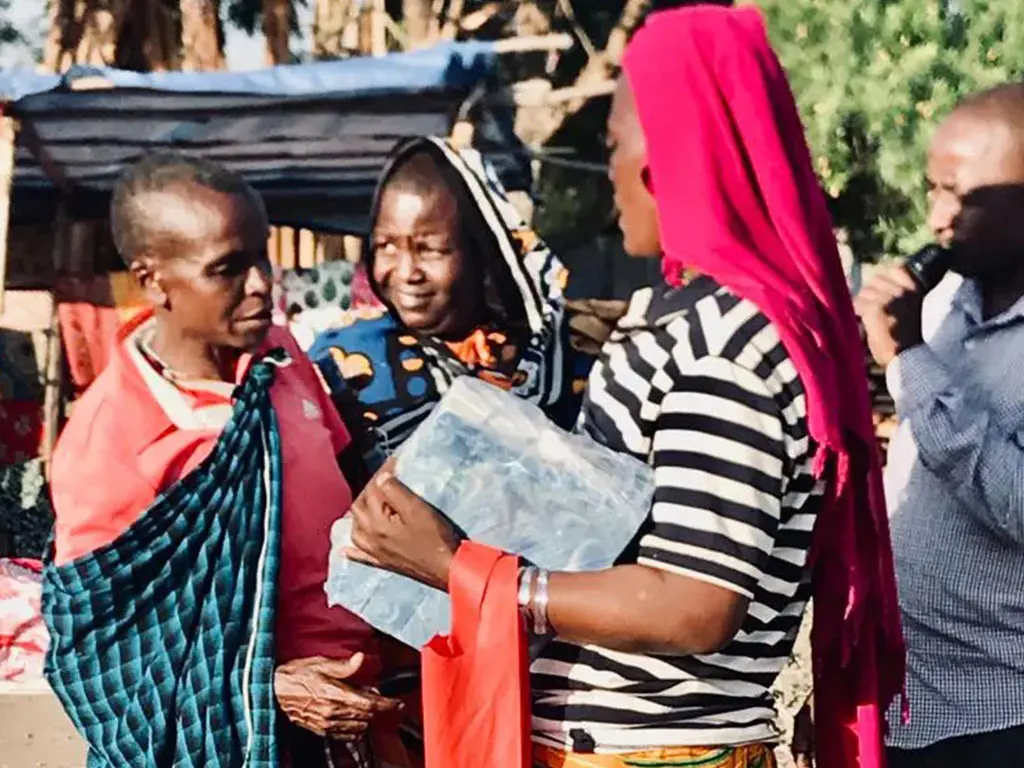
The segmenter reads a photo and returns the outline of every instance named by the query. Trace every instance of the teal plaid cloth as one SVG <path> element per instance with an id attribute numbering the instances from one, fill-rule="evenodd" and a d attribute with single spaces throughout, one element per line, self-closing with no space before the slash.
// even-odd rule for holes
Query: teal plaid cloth
<path id="1" fill-rule="evenodd" d="M 275 368 L 288 360 L 275 352 L 255 364 L 237 392 L 234 412 L 209 459 L 162 495 L 127 532 L 110 545 L 62 567 L 47 564 L 44 581 L 43 612 L 52 637 L 46 668 L 47 678 L 89 746 L 89 768 L 268 767 L 277 765 L 273 687 L 274 624 L 281 508 L 280 438 L 269 394 Z"/>

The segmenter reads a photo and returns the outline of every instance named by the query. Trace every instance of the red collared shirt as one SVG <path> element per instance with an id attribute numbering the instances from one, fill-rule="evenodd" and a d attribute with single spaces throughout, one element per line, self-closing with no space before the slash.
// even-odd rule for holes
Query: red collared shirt
<path id="1" fill-rule="evenodd" d="M 136 349 L 132 336 L 152 315 L 146 312 L 122 330 L 104 371 L 78 401 L 54 453 L 51 486 L 55 515 L 55 557 L 58 564 L 67 563 L 112 542 L 128 529 L 159 494 L 201 463 L 214 447 L 229 409 L 218 405 L 205 388 L 201 397 L 158 376 Z M 294 362 L 278 370 L 270 393 L 281 431 L 283 470 L 283 512 L 277 619 L 277 655 L 280 662 L 317 655 L 340 659 L 362 650 L 368 658 L 359 682 L 372 679 L 380 669 L 372 628 L 344 609 L 328 607 L 323 586 L 327 575 L 331 525 L 351 506 L 352 493 L 337 464 L 336 456 L 351 440 L 310 363 L 286 329 L 272 328 L 262 350 L 282 346 Z M 239 364 L 236 379 L 240 381 L 250 363 L 247 355 Z"/>

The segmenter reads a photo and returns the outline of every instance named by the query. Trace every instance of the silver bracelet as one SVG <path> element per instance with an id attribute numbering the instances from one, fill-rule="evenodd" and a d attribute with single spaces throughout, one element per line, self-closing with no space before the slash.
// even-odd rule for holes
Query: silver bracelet
<path id="1" fill-rule="evenodd" d="M 517 596 L 517 603 L 520 610 L 528 624 L 532 621 L 531 608 L 534 586 L 538 572 L 538 568 L 531 566 L 524 566 L 519 569 L 519 582 Z"/>
<path id="2" fill-rule="evenodd" d="M 536 589 L 534 590 L 532 603 L 533 631 L 536 636 L 545 636 L 549 630 L 547 615 L 549 599 L 548 583 L 549 573 L 545 570 L 539 570 L 536 579 Z"/>

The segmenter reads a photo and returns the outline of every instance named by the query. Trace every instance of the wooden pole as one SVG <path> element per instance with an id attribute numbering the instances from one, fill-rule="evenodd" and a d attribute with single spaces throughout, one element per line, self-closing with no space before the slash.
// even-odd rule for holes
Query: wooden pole
<path id="1" fill-rule="evenodd" d="M 386 55 L 388 51 L 387 44 L 387 13 L 385 5 L 385 0 L 373 0 L 372 6 L 371 27 L 371 54 L 374 56 L 381 56 Z"/>
<path id="2" fill-rule="evenodd" d="M 313 231 L 306 229 L 299 229 L 298 234 L 297 257 L 297 264 L 299 268 L 306 269 L 313 268 L 316 264 L 316 241 Z"/>
<path id="3" fill-rule="evenodd" d="M 294 228 L 288 227 L 279 228 L 281 249 L 280 262 L 282 269 L 293 269 L 297 266 L 296 249 L 296 234 Z"/>
<path id="4" fill-rule="evenodd" d="M 49 480 L 51 461 L 59 433 L 62 407 L 63 357 L 62 343 L 58 315 L 58 303 L 56 295 L 54 296 L 51 320 L 47 333 L 44 385 L 43 420 L 43 435 L 42 456 L 47 478 Z"/>
<path id="5" fill-rule="evenodd" d="M 17 124 L 13 117 L 3 116 L 0 119 L 0 311 L 2 313 L 7 272 L 8 252 L 8 240 L 14 169 L 15 149 L 17 130 Z"/>
<path id="6" fill-rule="evenodd" d="M 360 53 L 376 56 L 384 56 L 387 52 L 387 28 L 385 4 L 384 0 L 369 0 L 363 4 L 362 23 L 362 33 L 360 43 Z"/>
<path id="7" fill-rule="evenodd" d="M 541 35 L 525 35 L 496 41 L 493 46 L 494 52 L 498 54 L 506 54 L 541 51 L 559 51 L 566 50 L 572 47 L 574 43 L 572 36 L 565 33 L 554 33 Z"/>
<path id="8" fill-rule="evenodd" d="M 350 235 L 344 235 L 343 238 L 342 250 L 344 259 L 355 264 L 361 260 L 363 253 L 363 247 L 361 238 Z"/>
<path id="9" fill-rule="evenodd" d="M 46 477 L 50 478 L 52 458 L 60 427 L 61 400 L 63 365 L 62 343 L 58 318 L 58 295 L 54 289 L 50 323 L 47 333 L 46 356 L 44 367 L 43 436 L 43 443 L 41 451 Z M 57 218 L 52 257 L 56 279 L 62 274 L 67 272 L 71 258 L 72 242 L 72 227 L 64 200 L 58 203 Z"/>

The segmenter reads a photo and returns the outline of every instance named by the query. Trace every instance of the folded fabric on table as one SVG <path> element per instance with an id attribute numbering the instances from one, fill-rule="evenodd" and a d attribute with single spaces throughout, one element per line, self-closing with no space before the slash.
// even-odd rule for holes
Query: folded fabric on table
<path id="1" fill-rule="evenodd" d="M 610 567 L 636 534 L 651 508 L 654 486 L 652 469 L 632 457 L 614 452 L 585 436 L 566 433 L 547 420 L 540 409 L 478 379 L 458 378 L 441 402 L 399 452 L 397 475 L 408 487 L 445 514 L 453 524 L 473 540 L 514 553 L 543 568 L 576 571 Z M 332 551 L 326 591 L 331 605 L 342 605 L 382 631 L 414 647 L 421 648 L 435 635 L 449 631 L 448 596 L 404 577 L 349 561 L 342 553 L 350 541 L 350 520 L 346 515 L 332 529 Z"/>
<path id="2" fill-rule="evenodd" d="M 42 564 L 40 560 L 0 558 L 0 681 L 13 681 L 24 682 L 42 679 L 45 654 L 49 644 L 49 637 L 41 614 Z"/>

